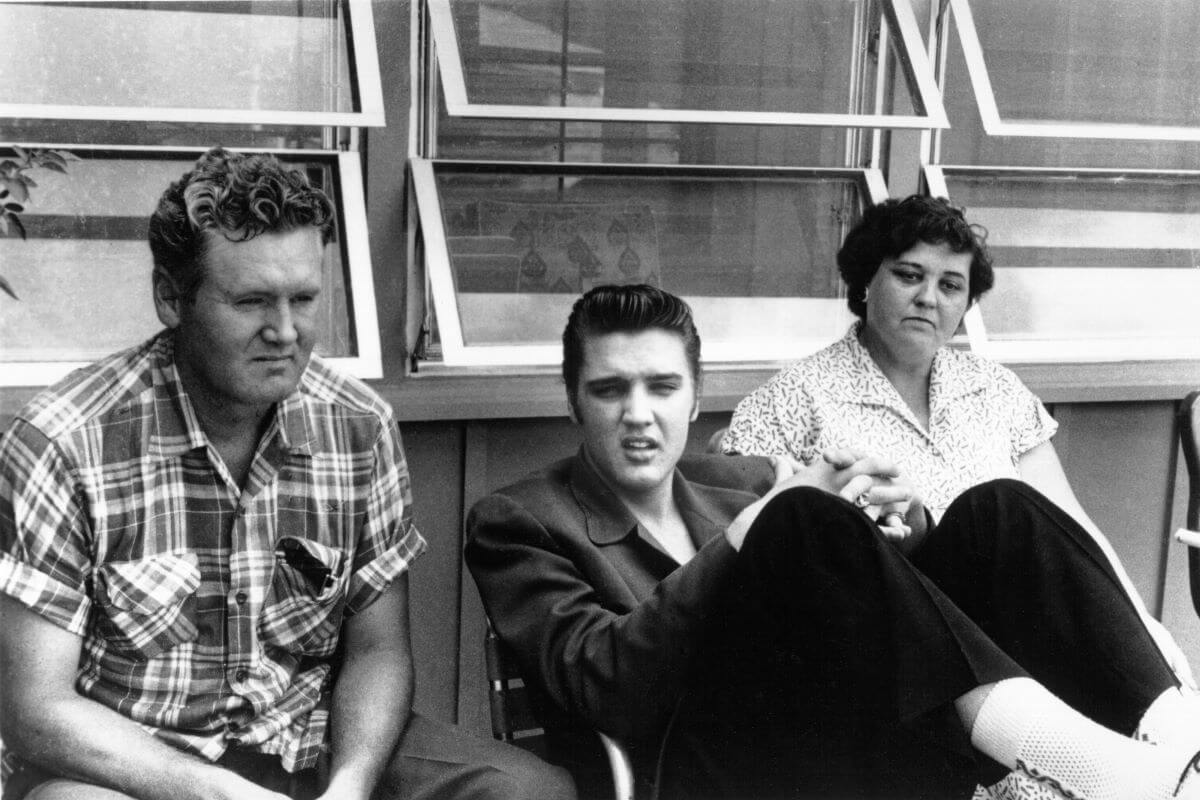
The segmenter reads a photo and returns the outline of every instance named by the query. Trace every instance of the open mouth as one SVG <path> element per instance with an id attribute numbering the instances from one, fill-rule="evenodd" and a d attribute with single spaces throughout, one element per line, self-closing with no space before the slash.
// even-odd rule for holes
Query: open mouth
<path id="1" fill-rule="evenodd" d="M 622 438 L 621 443 L 622 448 L 633 453 L 647 453 L 658 449 L 658 443 L 650 437 L 638 436 L 627 436 Z"/>

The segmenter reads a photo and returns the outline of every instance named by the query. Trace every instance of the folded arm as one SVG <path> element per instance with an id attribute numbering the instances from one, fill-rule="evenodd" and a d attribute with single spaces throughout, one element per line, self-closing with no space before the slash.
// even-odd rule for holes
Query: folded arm
<path id="1" fill-rule="evenodd" d="M 82 640 L 11 598 L 0 596 L 0 708 L 5 746 L 32 763 L 69 778 L 106 787 L 146 800 L 283 800 L 283 796 L 262 789 L 228 771 L 170 747 L 127 718 L 94 701 L 79 695 L 74 687 Z"/>

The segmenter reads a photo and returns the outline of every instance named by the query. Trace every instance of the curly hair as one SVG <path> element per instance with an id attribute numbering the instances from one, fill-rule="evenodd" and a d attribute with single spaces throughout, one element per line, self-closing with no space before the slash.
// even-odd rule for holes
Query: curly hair
<path id="1" fill-rule="evenodd" d="M 165 191 L 149 221 L 148 237 L 155 268 L 168 274 L 186 300 L 192 299 L 203 278 L 203 262 L 212 236 L 219 235 L 233 242 L 249 240 L 264 233 L 288 231 L 309 226 L 320 229 L 323 244 L 332 238 L 335 213 L 332 203 L 321 190 L 311 185 L 302 171 L 285 166 L 272 155 L 232 153 L 215 146 L 198 159 L 194 167 Z"/>
<path id="2" fill-rule="evenodd" d="M 994 281 L 992 260 L 986 245 L 987 232 L 981 225 L 967 223 L 963 210 L 950 204 L 947 199 L 913 195 L 901 200 L 890 199 L 867 209 L 862 218 L 847 235 L 837 256 L 838 271 L 847 286 L 848 306 L 855 315 L 863 319 L 866 313 L 865 296 L 866 288 L 885 259 L 898 257 L 920 242 L 933 245 L 946 244 L 955 253 L 970 252 L 972 257 L 969 272 L 968 299 L 970 304 L 992 288 Z"/>
<path id="3" fill-rule="evenodd" d="M 701 341 L 693 321 L 691 310 L 687 303 L 678 297 L 656 287 L 644 284 L 596 286 L 575 301 L 562 337 L 563 345 L 562 373 L 571 407 L 575 409 L 578 392 L 578 382 L 584 359 L 584 343 L 587 337 L 613 333 L 634 333 L 649 329 L 658 329 L 676 333 L 682 338 L 692 379 L 698 392 L 701 380 L 700 357 Z"/>

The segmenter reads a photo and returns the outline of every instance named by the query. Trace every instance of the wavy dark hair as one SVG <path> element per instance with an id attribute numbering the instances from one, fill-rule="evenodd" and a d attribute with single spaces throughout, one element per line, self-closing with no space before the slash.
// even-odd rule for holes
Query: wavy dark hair
<path id="1" fill-rule="evenodd" d="M 284 165 L 272 155 L 232 153 L 215 146 L 198 159 L 194 167 L 165 191 L 149 221 L 148 237 L 155 269 L 165 272 L 171 278 L 185 300 L 192 300 L 203 279 L 203 262 L 213 235 L 219 235 L 230 241 L 245 241 L 265 233 L 288 231 L 311 226 L 320 230 L 323 244 L 332 238 L 335 213 L 331 202 L 324 192 L 312 186 L 302 171 Z"/>
<path id="2" fill-rule="evenodd" d="M 575 302 L 562 336 L 563 346 L 562 374 L 571 408 L 575 410 L 578 393 L 578 382 L 584 358 L 584 343 L 588 337 L 612 333 L 634 333 L 649 329 L 659 329 L 678 334 L 682 339 L 693 382 L 698 392 L 701 380 L 700 357 L 701 340 L 693 321 L 690 306 L 680 298 L 656 287 L 644 284 L 627 285 L 604 285 L 593 288 Z"/>
<path id="3" fill-rule="evenodd" d="M 987 231 L 980 225 L 968 223 L 963 210 L 950 204 L 947 199 L 913 195 L 903 199 L 890 199 L 867 209 L 862 218 L 847 235 L 837 256 L 838 269 L 847 286 L 848 304 L 851 311 L 860 318 L 865 317 L 866 308 L 864 300 L 866 288 L 885 259 L 897 257 L 921 242 L 933 245 L 945 244 L 955 253 L 970 252 L 972 256 L 969 272 L 968 300 L 971 304 L 994 286 L 994 275 L 991 257 L 986 245 Z"/>

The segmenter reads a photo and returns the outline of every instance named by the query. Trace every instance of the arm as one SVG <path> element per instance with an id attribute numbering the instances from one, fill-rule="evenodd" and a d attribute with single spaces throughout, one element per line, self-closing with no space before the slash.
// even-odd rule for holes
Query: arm
<path id="1" fill-rule="evenodd" d="M 693 558 L 657 584 L 649 595 L 637 603 L 622 577 L 586 537 L 583 520 L 546 512 L 553 500 L 526 503 L 538 510 L 537 516 L 512 497 L 496 494 L 479 501 L 468 515 L 466 559 L 498 634 L 515 652 L 523 673 L 547 690 L 558 707 L 625 742 L 660 733 L 675 706 L 687 666 L 699 643 L 703 623 L 735 553 L 723 537 L 715 537 Z"/>
<path id="2" fill-rule="evenodd" d="M 166 745 L 127 718 L 75 692 L 74 686 L 82 639 L 57 626 L 8 596 L 0 596 L 0 707 L 5 745 L 23 758 L 64 776 L 114 789 L 143 800 L 282 800 L 283 796 L 262 789 L 228 771 Z"/>
<path id="3" fill-rule="evenodd" d="M 407 573 L 396 578 L 385 592 L 363 611 L 347 619 L 343 627 L 344 658 L 333 692 L 331 713 L 332 735 L 332 757 L 330 782 L 323 798 L 368 798 L 380 777 L 408 720 L 414 691 L 414 671 L 410 645 Z"/>

